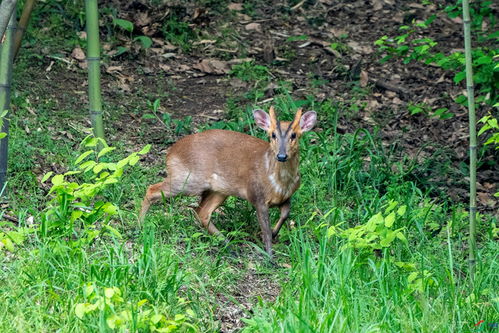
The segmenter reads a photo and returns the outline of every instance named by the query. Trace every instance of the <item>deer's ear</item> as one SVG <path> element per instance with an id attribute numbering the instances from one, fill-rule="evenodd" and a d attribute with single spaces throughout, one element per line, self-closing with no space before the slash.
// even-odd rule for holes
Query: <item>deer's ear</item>
<path id="1" fill-rule="evenodd" d="M 260 109 L 255 109 L 257 110 L 253 110 L 253 115 L 256 125 L 260 128 L 266 131 L 270 130 L 271 121 L 271 117 L 264 111 Z"/>
<path id="2" fill-rule="evenodd" d="M 301 116 L 300 121 L 300 128 L 302 132 L 308 131 L 312 129 L 315 125 L 317 120 L 317 113 L 314 111 L 308 111 Z"/>

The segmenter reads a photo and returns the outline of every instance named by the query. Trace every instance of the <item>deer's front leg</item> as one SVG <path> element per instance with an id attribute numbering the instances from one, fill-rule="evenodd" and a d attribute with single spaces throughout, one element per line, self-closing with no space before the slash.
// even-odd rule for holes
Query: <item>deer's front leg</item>
<path id="1" fill-rule="evenodd" d="M 286 220 L 289 216 L 291 204 L 291 199 L 286 200 L 280 207 L 279 205 L 280 211 L 280 217 L 278 221 L 272 231 L 272 238 L 276 238 L 282 226 Z"/>
<path id="2" fill-rule="evenodd" d="M 265 246 L 266 251 L 268 255 L 272 258 L 272 233 L 270 228 L 269 217 L 269 209 L 267 205 L 263 204 L 259 204 L 256 206 L 257 214 L 258 218 L 261 229 L 262 235 L 262 240 Z"/>

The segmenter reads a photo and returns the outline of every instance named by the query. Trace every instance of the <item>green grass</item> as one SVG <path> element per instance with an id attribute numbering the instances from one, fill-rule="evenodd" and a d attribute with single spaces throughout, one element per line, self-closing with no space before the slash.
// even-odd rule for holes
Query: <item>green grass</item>
<path id="1" fill-rule="evenodd" d="M 41 155 L 48 156 L 66 171 L 78 154 L 75 148 L 83 133 L 74 132 L 75 142 L 63 142 L 51 134 L 64 128 L 64 123 L 56 124 L 47 111 L 39 110 L 38 118 L 26 112 L 27 104 L 22 103 L 12 124 L 10 202 L 20 221 L 19 227 L 2 221 L 1 231 L 26 231 L 24 240 L 15 245 L 15 251 L 1 250 L 0 295 L 3 305 L 0 315 L 0 330 L 4 332 L 25 331 L 111 331 L 105 320 L 128 309 L 134 318 L 122 326 L 131 330 L 148 331 L 139 318 L 143 308 L 178 323 L 179 330 L 215 332 L 221 329 L 220 317 L 226 305 L 241 303 L 242 285 L 250 275 L 276 291 L 277 300 L 268 300 L 258 288 L 244 301 L 254 304 L 251 311 L 243 310 L 247 332 L 470 332 L 477 321 L 498 322 L 498 247 L 491 230 L 492 217 L 482 216 L 479 227 L 479 259 L 474 288 L 467 277 L 467 214 L 461 205 L 430 197 L 431 190 L 414 181 L 413 174 L 418 167 L 406 167 L 391 147 L 384 147 L 376 134 L 365 130 L 340 135 L 335 132 L 336 121 L 343 111 L 330 102 L 319 104 L 310 99 L 296 102 L 284 94 L 273 101 L 285 117 L 290 117 L 295 107 L 315 108 L 321 116 L 321 131 L 307 134 L 302 143 L 302 185 L 294 198 L 290 226 L 284 227 L 275 246 L 277 266 L 270 266 L 261 255 L 261 247 L 255 213 L 248 203 L 235 199 L 229 199 L 213 222 L 231 237 L 229 246 L 206 234 L 194 221 L 194 215 L 188 206 L 197 202 L 194 198 L 180 198 L 153 207 L 144 226 L 137 225 L 136 216 L 146 185 L 161 180 L 156 175 L 162 168 L 163 156 L 157 156 L 158 163 L 150 168 L 135 166 L 116 184 L 100 196 L 120 207 L 119 215 L 112 219 L 112 225 L 122 234 L 121 239 L 106 233 L 89 244 L 77 245 L 68 238 L 42 237 L 37 230 L 49 197 L 41 189 L 34 169 Z M 364 248 L 347 247 L 349 240 L 329 232 L 333 225 L 345 230 L 365 223 L 393 202 L 406 206 L 406 212 L 396 220 L 394 227 L 401 229 L 408 242 L 396 240 L 380 251 Z M 75 305 L 96 302 L 84 291 L 87 283 L 92 283 L 100 296 L 105 288 L 118 287 L 124 300 L 84 315 L 81 320 L 75 313 Z M 114 159 L 126 156 L 124 143 L 118 142 Z M 43 128 L 34 135 L 25 136 L 24 127 Z M 77 229 L 74 237 L 85 236 L 89 229 Z M 184 315 L 189 326 L 182 324 L 179 315 Z M 142 309 L 136 305 L 142 300 L 148 300 Z M 244 125 L 246 113 L 240 110 Z"/>

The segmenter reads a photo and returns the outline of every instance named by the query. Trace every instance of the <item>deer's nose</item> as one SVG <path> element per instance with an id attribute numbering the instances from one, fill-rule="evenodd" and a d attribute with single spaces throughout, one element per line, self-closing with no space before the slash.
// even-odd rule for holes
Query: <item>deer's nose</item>
<path id="1" fill-rule="evenodd" d="M 287 160 L 288 156 L 287 154 L 286 154 L 281 153 L 277 154 L 277 160 L 280 162 L 285 162 Z"/>

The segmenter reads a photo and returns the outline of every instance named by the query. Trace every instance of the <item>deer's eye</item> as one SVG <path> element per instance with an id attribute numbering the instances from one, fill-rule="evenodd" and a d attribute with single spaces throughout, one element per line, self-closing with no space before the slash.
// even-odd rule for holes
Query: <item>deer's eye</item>
<path id="1" fill-rule="evenodd" d="M 276 136 L 274 132 L 273 132 L 271 136 L 272 136 L 272 139 L 276 139 Z"/>
<path id="2" fill-rule="evenodd" d="M 290 137 L 292 141 L 293 140 L 296 139 L 296 133 L 292 133 Z"/>

